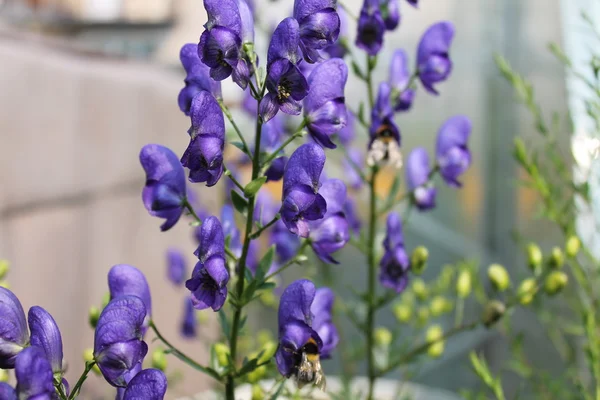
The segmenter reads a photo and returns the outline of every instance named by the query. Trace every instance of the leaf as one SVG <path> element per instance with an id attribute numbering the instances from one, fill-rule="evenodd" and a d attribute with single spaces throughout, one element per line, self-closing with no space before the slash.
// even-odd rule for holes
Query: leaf
<path id="1" fill-rule="evenodd" d="M 264 277 L 265 277 L 273 262 L 275 251 L 275 245 L 272 245 L 267 251 L 260 261 L 257 268 L 255 277 L 258 281 L 262 281 Z"/>
<path id="2" fill-rule="evenodd" d="M 246 153 L 246 150 L 244 144 L 238 141 L 229 141 L 229 143 L 237 148 L 243 152 Z"/>
<path id="3" fill-rule="evenodd" d="M 359 65 L 354 61 L 352 61 L 351 66 L 354 74 L 361 79 L 365 80 L 365 76 L 362 71 Z"/>
<path id="4" fill-rule="evenodd" d="M 246 215 L 248 207 L 248 203 L 247 202 L 237 191 L 233 190 L 231 192 L 231 197 L 232 203 L 234 207 L 237 211 L 243 215 Z"/>
<path id="5" fill-rule="evenodd" d="M 245 361 L 242 366 L 239 370 L 237 374 L 238 378 L 239 377 L 246 375 L 246 374 L 255 370 L 258 364 L 258 357 L 250 360 L 243 360 Z"/>
<path id="6" fill-rule="evenodd" d="M 247 197 L 252 197 L 258 192 L 262 185 L 266 182 L 267 178 L 266 176 L 262 176 L 260 177 L 255 179 L 249 183 L 248 183 L 244 189 L 244 195 Z"/>

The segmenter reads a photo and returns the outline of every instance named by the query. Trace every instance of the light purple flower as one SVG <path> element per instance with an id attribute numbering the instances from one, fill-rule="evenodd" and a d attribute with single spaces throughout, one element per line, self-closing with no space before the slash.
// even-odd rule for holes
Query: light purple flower
<path id="1" fill-rule="evenodd" d="M 438 133 L 436 148 L 437 163 L 442 177 L 449 186 L 460 187 L 461 185 L 458 179 L 468 168 L 471 163 L 471 154 L 468 145 L 468 139 L 470 135 L 472 127 L 470 120 L 464 116 L 456 116 L 449 119 L 443 124 Z"/>
<path id="2" fill-rule="evenodd" d="M 22 305 L 18 299 L 10 290 L 0 287 L 0 368 L 5 369 L 14 368 L 16 356 L 26 347 L 29 342 L 29 333 L 27 327 L 27 323 Z"/>
<path id="3" fill-rule="evenodd" d="M 394 290 L 398 293 L 402 292 L 406 287 L 409 279 L 408 274 L 410 267 L 409 258 L 405 251 L 401 220 L 397 213 L 389 213 L 387 220 L 387 227 L 386 236 L 383 243 L 385 252 L 380 262 L 380 272 L 379 279 L 382 286 Z"/>
<path id="4" fill-rule="evenodd" d="M 394 111 L 406 111 L 410 109 L 415 95 L 415 91 L 412 87 L 408 87 L 410 80 L 410 72 L 408 68 L 408 58 L 405 51 L 401 49 L 399 49 L 394 52 L 390 65 L 389 80 L 392 90 L 392 100 Z"/>
<path id="5" fill-rule="evenodd" d="M 335 295 L 331 289 L 324 287 L 316 290 L 314 299 L 310 309 L 313 316 L 312 326 L 323 342 L 323 346 L 321 349 L 320 357 L 324 359 L 330 358 L 332 351 L 336 348 L 339 341 L 339 335 L 334 323 L 333 325 L 332 313 L 335 300 Z"/>
<path id="6" fill-rule="evenodd" d="M 383 38 L 386 28 L 384 20 L 379 7 L 379 0 L 364 0 L 358 22 L 358 31 L 355 44 L 372 56 L 377 55 L 381 49 L 383 44 Z"/>
<path id="7" fill-rule="evenodd" d="M 28 400 L 54 400 L 58 399 L 53 383 L 53 373 L 50 363 L 46 358 L 44 351 L 35 345 L 22 350 L 16 358 L 15 367 L 15 374 L 17 381 L 17 386 L 16 390 L 19 399 Z"/>
<path id="8" fill-rule="evenodd" d="M 220 81 L 213 80 L 210 76 L 210 68 L 203 63 L 198 56 L 198 44 L 188 43 L 181 48 L 180 55 L 180 60 L 186 72 L 186 77 L 184 81 L 185 86 L 180 92 L 178 98 L 178 103 L 181 110 L 185 115 L 189 116 L 192 99 L 202 90 L 210 92 L 217 98 L 222 98 Z"/>
<path id="9" fill-rule="evenodd" d="M 192 298 L 187 297 L 184 299 L 183 316 L 181 320 L 180 331 L 183 337 L 189 338 L 193 338 L 197 336 L 197 329 L 198 321 L 196 317 L 196 310 L 191 299 Z"/>
<path id="10" fill-rule="evenodd" d="M 167 277 L 174 285 L 179 286 L 185 282 L 187 273 L 187 265 L 184 254 L 181 250 L 174 248 L 169 248 L 166 253 L 167 263 Z"/>
<path id="11" fill-rule="evenodd" d="M 300 30 L 300 44 L 305 60 L 310 63 L 318 62 L 321 59 L 319 51 L 334 43 L 338 38 L 340 31 L 340 19 L 336 11 L 336 0 L 295 0 L 294 5 L 293 16 L 298 22 Z"/>
<path id="12" fill-rule="evenodd" d="M 420 41 L 417 53 L 417 70 L 421 81 L 426 90 L 433 94 L 439 94 L 433 85 L 437 83 L 446 80 L 451 73 L 453 64 L 450 58 L 449 51 L 454 35 L 454 27 L 452 23 L 448 22 L 440 22 L 433 25 L 425 32 Z"/>
<path id="13" fill-rule="evenodd" d="M 412 150 L 408 157 L 406 168 L 407 187 L 412 193 L 412 199 L 417 208 L 422 211 L 431 209 L 435 207 L 436 193 L 436 189 L 430 181 L 429 176 L 431 170 L 428 157 L 427 152 L 424 148 L 419 147 Z"/>
<path id="14" fill-rule="evenodd" d="M 51 363 L 52 372 L 56 374 L 62 374 L 63 370 L 62 366 L 63 358 L 63 347 L 61 333 L 53 317 L 45 310 L 38 306 L 30 307 L 28 314 L 28 322 L 31 334 L 30 340 L 30 344 L 43 350 L 46 358 Z"/>
<path id="15" fill-rule="evenodd" d="M 156 369 L 147 369 L 138 373 L 129 383 L 124 393 L 123 400 L 163 400 L 166 393 L 167 387 L 167 380 L 164 373 Z"/>

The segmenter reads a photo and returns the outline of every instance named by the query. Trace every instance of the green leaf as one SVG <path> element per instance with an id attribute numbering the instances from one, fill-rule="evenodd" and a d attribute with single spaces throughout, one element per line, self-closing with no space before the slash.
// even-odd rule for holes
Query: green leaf
<path id="1" fill-rule="evenodd" d="M 259 190 L 264 183 L 265 183 L 267 179 L 266 175 L 261 177 L 257 178 L 249 183 L 248 183 L 244 189 L 244 193 L 246 197 L 251 197 L 255 195 Z"/>
<path id="2" fill-rule="evenodd" d="M 245 147 L 242 142 L 236 141 L 229 141 L 229 143 L 245 153 L 246 153 L 246 151 Z"/>
<path id="3" fill-rule="evenodd" d="M 233 190 L 231 192 L 231 199 L 234 207 L 237 211 L 243 215 L 246 215 L 248 207 L 248 203 L 247 202 L 237 191 Z"/>
<path id="4" fill-rule="evenodd" d="M 246 375 L 246 374 L 255 370 L 258 364 L 258 358 L 253 358 L 255 359 L 247 360 L 243 360 L 245 361 L 242 366 L 239 370 L 237 374 L 238 378 L 239 377 Z"/>
<path id="5" fill-rule="evenodd" d="M 359 120 L 363 125 L 367 125 L 364 118 L 364 103 L 362 102 L 360 102 L 358 110 L 358 114 L 357 117 Z"/>
<path id="6" fill-rule="evenodd" d="M 267 251 L 263 257 L 260 261 L 257 268 L 255 278 L 261 282 L 270 268 L 273 262 L 275 251 L 275 245 L 272 245 Z"/>
<path id="7" fill-rule="evenodd" d="M 372 71 L 375 69 L 377 64 L 378 58 L 377 56 L 369 56 L 368 61 L 369 59 L 368 66 L 369 70 Z"/>
<path id="8" fill-rule="evenodd" d="M 365 80 L 365 76 L 362 71 L 359 65 L 354 61 L 352 61 L 351 64 L 352 69 L 354 74 L 361 79 Z"/>

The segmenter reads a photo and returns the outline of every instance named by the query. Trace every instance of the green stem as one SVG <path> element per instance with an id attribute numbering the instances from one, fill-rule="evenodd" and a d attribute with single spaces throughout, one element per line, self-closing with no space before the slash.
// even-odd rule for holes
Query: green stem
<path id="1" fill-rule="evenodd" d="M 278 221 L 281 217 L 279 213 L 271 220 L 271 221 L 266 224 L 250 235 L 251 238 L 254 239 L 260 236 L 262 232 L 270 227 Z"/>
<path id="2" fill-rule="evenodd" d="M 279 274 L 288 268 L 292 265 L 299 263 L 302 258 L 304 258 L 304 254 L 303 253 L 305 248 L 308 246 L 309 242 L 308 240 L 305 240 L 301 246 L 299 250 L 297 255 L 295 257 L 288 261 L 276 271 L 266 276 L 265 276 L 264 280 L 265 282 L 269 280 L 275 276 Z"/>
<path id="3" fill-rule="evenodd" d="M 267 158 L 262 164 L 263 169 L 269 166 L 272 161 L 279 156 L 282 150 L 283 150 L 292 142 L 297 138 L 302 137 L 303 135 L 302 131 L 306 124 L 304 120 L 296 130 L 296 132 L 292 135 L 281 145 L 267 157 Z"/>
<path id="4" fill-rule="evenodd" d="M 75 399 L 88 375 L 91 370 L 96 363 L 95 361 L 89 361 L 85 363 L 85 368 L 82 374 L 78 380 L 71 393 L 68 398 L 70 400 Z"/>
<path id="5" fill-rule="evenodd" d="M 185 208 L 187 208 L 188 211 L 194 218 L 198 223 L 202 223 L 202 221 L 193 208 L 187 199 L 186 199 L 183 204 Z"/>
<path id="6" fill-rule="evenodd" d="M 371 111 L 374 107 L 374 96 L 372 84 L 372 74 L 371 61 L 371 56 L 367 55 L 366 57 L 367 65 L 367 75 L 365 80 L 368 88 L 368 96 L 370 108 Z"/>
<path id="7" fill-rule="evenodd" d="M 368 254 L 368 304 L 367 319 L 365 328 L 366 340 L 368 380 L 369 380 L 367 400 L 373 400 L 374 386 L 376 378 L 375 363 L 373 351 L 374 347 L 374 330 L 376 306 L 375 302 L 376 286 L 376 262 L 375 245 L 376 225 L 377 221 L 376 202 L 375 181 L 378 169 L 374 166 L 369 183 L 370 194 L 369 209 L 369 233 L 367 246 Z"/>
<path id="8" fill-rule="evenodd" d="M 236 262 L 238 261 L 238 259 L 236 255 L 227 247 L 225 247 L 225 251 L 226 253 L 230 258 Z"/>
<path id="9" fill-rule="evenodd" d="M 234 184 L 236 186 L 243 192 L 244 190 L 244 186 L 236 179 L 228 168 L 227 168 L 224 163 L 223 166 L 224 172 Z"/>
<path id="10" fill-rule="evenodd" d="M 240 139 L 242 143 L 244 153 L 251 157 L 253 156 L 250 151 L 247 143 L 244 137 L 236 123 L 231 113 L 228 108 L 223 102 L 224 101 L 220 100 L 218 102 L 223 113 L 229 121 Z"/>

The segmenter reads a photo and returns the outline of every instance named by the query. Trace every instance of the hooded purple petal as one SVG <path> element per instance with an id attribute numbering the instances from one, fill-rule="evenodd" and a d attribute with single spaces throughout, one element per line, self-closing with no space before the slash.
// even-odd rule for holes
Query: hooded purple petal
<path id="1" fill-rule="evenodd" d="M 142 300 L 146 309 L 146 320 L 145 327 L 148 322 L 152 315 L 152 303 L 149 285 L 144 274 L 138 268 L 125 264 L 119 264 L 112 267 L 108 274 L 108 283 L 110 294 L 112 299 L 127 295 L 136 296 Z"/>
<path id="2" fill-rule="evenodd" d="M 0 382 L 0 399 L 7 400 L 18 400 L 15 389 L 13 388 L 8 384 L 4 382 Z"/>
<path id="3" fill-rule="evenodd" d="M 238 6 L 235 0 L 204 0 L 204 6 L 207 12 L 208 20 L 204 26 L 207 30 L 211 30 L 216 26 L 226 27 L 239 36 L 241 33 L 242 27 L 242 23 Z"/>
<path id="4" fill-rule="evenodd" d="M 454 27 L 452 23 L 448 22 L 440 22 L 433 25 L 425 32 L 420 41 L 417 53 L 417 70 L 421 81 L 426 90 L 433 94 L 438 94 L 437 90 L 434 88 L 434 84 L 446 80 L 452 71 L 452 62 L 449 55 L 450 46 L 454 36 Z"/>
<path id="5" fill-rule="evenodd" d="M 166 255 L 167 261 L 167 277 L 173 284 L 177 286 L 181 285 L 185 282 L 187 274 L 187 264 L 184 255 L 181 250 L 173 248 L 169 248 Z"/>
<path id="6" fill-rule="evenodd" d="M 312 143 L 308 143 L 299 147 L 295 150 L 287 164 L 284 176 L 283 189 L 283 198 L 297 185 L 305 185 L 309 187 L 316 193 L 320 186 L 319 181 L 326 159 L 325 154 L 322 148 L 316 144 Z"/>
<path id="7" fill-rule="evenodd" d="M 392 88 L 392 100 L 394 111 L 405 111 L 411 108 L 415 93 L 414 89 L 408 87 L 410 80 L 410 72 L 408 66 L 408 58 L 406 53 L 403 49 L 399 49 L 394 52 L 390 65 L 389 82 Z"/>
<path id="8" fill-rule="evenodd" d="M 17 355 L 29 342 L 29 335 L 24 311 L 17 297 L 8 289 L 0 287 L 0 368 L 4 369 L 13 368 L 15 364 L 15 359 Z"/>
<path id="9" fill-rule="evenodd" d="M 224 256 L 224 235 L 223 228 L 218 218 L 211 216 L 206 218 L 202 225 L 198 236 L 199 246 L 194 254 L 198 257 L 201 262 L 205 262 L 209 258 L 215 255 Z"/>
<path id="10" fill-rule="evenodd" d="M 285 113 L 291 115 L 299 115 L 302 107 L 300 101 L 305 98 L 309 91 L 308 84 L 304 76 L 296 65 L 287 59 L 280 58 L 275 60 L 268 66 L 266 85 L 269 92 L 261 101 L 259 109 L 260 114 L 264 122 L 269 121 L 280 110 Z"/>
<path id="11" fill-rule="evenodd" d="M 321 288 L 317 289 L 313 303 L 311 307 L 311 311 L 314 316 L 313 323 L 313 328 L 317 333 L 323 342 L 323 346 L 321 350 L 321 358 L 329 358 L 331 353 L 335 348 L 339 341 L 339 336 L 336 328 L 332 321 L 332 312 L 335 299 L 335 295 L 331 289 L 327 288 Z"/>
<path id="12" fill-rule="evenodd" d="M 17 391 L 19 399 L 36 400 L 42 400 L 47 399 L 49 400 L 58 399 L 53 384 L 53 374 L 50 363 L 46 358 L 43 350 L 35 346 L 32 346 L 25 349 L 16 357 L 15 368 L 15 374 L 17 381 Z"/>
<path id="13" fill-rule="evenodd" d="M 337 12 L 340 23 L 339 33 L 338 38 L 335 42 L 327 46 L 324 50 L 329 56 L 331 58 L 343 58 L 347 54 L 348 50 L 346 43 L 348 32 L 348 17 L 346 13 L 342 8 L 338 8 Z"/>
<path id="14" fill-rule="evenodd" d="M 197 335 L 197 329 L 198 321 L 196 317 L 196 310 L 190 297 L 186 297 L 184 300 L 183 315 L 181 321 L 180 330 L 183 337 L 190 338 L 195 338 Z"/>
<path id="15" fill-rule="evenodd" d="M 294 282 L 285 289 L 280 300 L 278 315 L 279 326 L 281 327 L 292 321 L 302 322 L 310 326 L 312 325 L 312 318 L 311 307 L 316 293 L 316 289 L 314 285 L 310 280 L 302 279 Z"/>
<path id="16" fill-rule="evenodd" d="M 386 28 L 386 26 L 379 8 L 378 0 L 364 0 L 358 22 L 358 30 L 355 44 L 365 51 L 371 56 L 377 55 L 381 49 L 383 44 L 383 38 Z"/>
<path id="17" fill-rule="evenodd" d="M 340 30 L 340 19 L 336 11 L 336 5 L 335 0 L 295 0 L 294 5 L 293 17 L 298 21 L 300 28 L 300 34 L 301 46 L 306 60 L 311 63 L 319 61 L 319 57 L 318 50 L 324 49 L 327 45 L 331 45 L 337 40 Z"/>
<path id="18" fill-rule="evenodd" d="M 186 72 L 185 86 L 180 92 L 178 99 L 179 106 L 182 112 L 189 116 L 192 100 L 196 94 L 203 90 L 211 93 L 218 98 L 222 98 L 220 82 L 213 80 L 210 76 L 210 68 L 202 62 L 198 56 L 198 44 L 188 43 L 181 48 L 180 55 L 181 62 Z"/>
<path id="19" fill-rule="evenodd" d="M 239 13 L 241 21 L 241 35 L 242 43 L 254 43 L 254 17 L 251 9 L 248 3 L 244 0 L 236 0 Z"/>
<path id="20" fill-rule="evenodd" d="M 471 154 L 468 145 L 468 139 L 470 135 L 472 127 L 470 120 L 464 116 L 456 116 L 447 120 L 439 130 L 436 147 L 436 155 L 440 173 L 448 185 L 460 188 L 461 184 L 457 178 L 467 170 L 471 163 Z"/>
<path id="21" fill-rule="evenodd" d="M 404 248 L 404 240 L 402 230 L 402 223 L 400 218 L 397 213 L 391 212 L 393 213 L 388 214 L 386 225 L 386 235 L 383 242 L 385 250 L 390 251 L 399 246 Z"/>
<path id="22" fill-rule="evenodd" d="M 409 190 L 413 191 L 412 197 L 415 204 L 420 210 L 427 210 L 435 207 L 436 188 L 429 184 L 429 175 L 431 171 L 428 154 L 424 148 L 419 147 L 412 150 L 409 155 L 406 167 L 406 171 L 407 183 Z"/>
<path id="23" fill-rule="evenodd" d="M 386 82 L 381 82 L 379 87 L 375 105 L 372 111 L 372 122 L 370 128 L 371 144 L 377 137 L 392 137 L 400 146 L 401 142 L 400 132 L 393 119 L 393 111 L 391 103 L 391 86 Z"/>
<path id="24" fill-rule="evenodd" d="M 124 393 L 123 400 L 163 400 L 167 390 L 167 380 L 163 372 L 156 369 L 146 369 L 137 374 L 129 383 Z"/>
<path id="25" fill-rule="evenodd" d="M 36 346 L 44 351 L 46 359 L 50 362 L 53 373 L 63 373 L 62 365 L 63 359 L 63 345 L 60 331 L 53 317 L 45 310 L 38 306 L 33 306 L 28 313 L 28 322 L 31 333 L 30 342 L 31 346 Z"/>
<path id="26" fill-rule="evenodd" d="M 389 30 L 395 30 L 399 24 L 401 18 L 399 10 L 399 0 L 380 0 L 380 8 L 386 29 Z"/>
<path id="27" fill-rule="evenodd" d="M 296 19 L 289 17 L 281 21 L 273 33 L 269 46 L 267 56 L 267 66 L 269 67 L 274 62 L 279 59 L 288 59 L 292 64 L 296 64 L 301 58 L 299 49 L 300 37 L 300 30 L 298 22 Z"/>
<path id="28" fill-rule="evenodd" d="M 390 251 L 386 251 L 380 262 L 380 274 L 379 279 L 383 287 L 395 290 L 398 293 L 402 292 L 407 286 L 409 277 L 409 269 L 410 267 L 408 255 L 406 253 L 404 248 L 399 246 Z"/>

